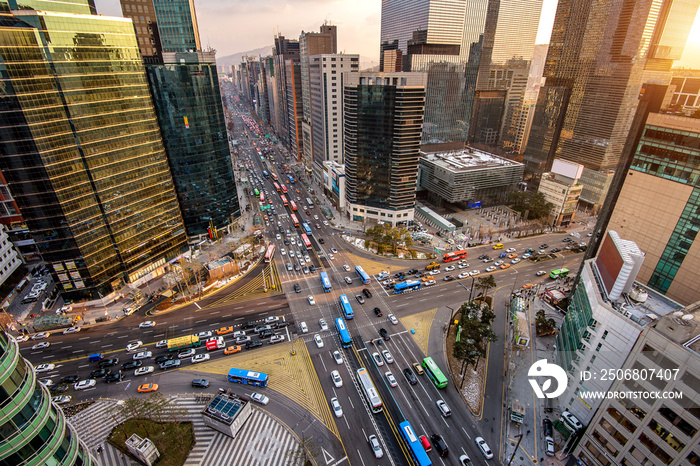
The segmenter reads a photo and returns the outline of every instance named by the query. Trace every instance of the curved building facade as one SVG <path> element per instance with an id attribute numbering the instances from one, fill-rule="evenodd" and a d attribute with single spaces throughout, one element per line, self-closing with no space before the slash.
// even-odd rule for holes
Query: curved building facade
<path id="1" fill-rule="evenodd" d="M 61 409 L 52 403 L 48 389 L 38 382 L 33 368 L 20 354 L 16 341 L 3 332 L 0 332 L 0 466 L 15 466 L 46 465 L 50 466 L 69 465 L 91 465 L 96 464 L 84 443 L 79 440 L 76 432 L 66 419 Z"/>

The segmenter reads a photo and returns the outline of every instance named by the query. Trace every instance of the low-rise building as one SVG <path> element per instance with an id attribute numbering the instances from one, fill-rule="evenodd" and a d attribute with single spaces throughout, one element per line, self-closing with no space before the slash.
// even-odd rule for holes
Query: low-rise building
<path id="1" fill-rule="evenodd" d="M 345 206 L 345 165 L 332 161 L 327 161 L 323 163 L 323 170 L 322 183 L 325 193 L 334 205 L 338 211 L 342 211 Z"/>
<path id="2" fill-rule="evenodd" d="M 234 394 L 225 391 L 217 394 L 201 412 L 205 425 L 230 437 L 234 438 L 243 425 L 252 413 L 251 403 L 238 397 Z"/>
<path id="3" fill-rule="evenodd" d="M 553 162 L 552 170 L 550 172 L 543 174 L 538 190 L 544 197 L 546 201 L 553 204 L 551 212 L 551 225 L 556 226 L 566 226 L 573 222 L 583 187 L 579 180 L 583 172 L 584 166 L 558 159 Z"/>

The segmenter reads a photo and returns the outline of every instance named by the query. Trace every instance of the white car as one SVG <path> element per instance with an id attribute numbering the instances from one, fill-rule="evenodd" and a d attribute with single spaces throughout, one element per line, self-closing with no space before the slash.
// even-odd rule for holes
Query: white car
<path id="1" fill-rule="evenodd" d="M 531 255 L 530 253 L 526 253 L 522 255 L 523 260 L 524 259 L 526 259 L 532 256 Z"/>
<path id="2" fill-rule="evenodd" d="M 206 361 L 210 359 L 210 355 L 205 353 L 206 354 L 198 354 L 192 357 L 191 359 L 191 363 L 194 364 Z"/>
<path id="3" fill-rule="evenodd" d="M 186 358 L 194 356 L 196 353 L 195 349 L 191 348 L 190 348 L 178 353 L 178 359 L 186 359 Z"/>
<path id="4" fill-rule="evenodd" d="M 466 455 L 461 455 L 459 458 L 459 465 L 462 466 L 473 466 L 473 464 L 469 457 Z"/>
<path id="5" fill-rule="evenodd" d="M 480 271 L 478 270 L 473 270 L 469 273 L 471 277 L 476 276 L 480 274 Z"/>
<path id="6" fill-rule="evenodd" d="M 399 385 L 398 384 L 395 378 L 391 372 L 389 371 L 385 373 L 385 376 L 388 382 L 391 387 L 395 387 Z"/>
<path id="7" fill-rule="evenodd" d="M 247 336 L 240 336 L 235 338 L 235 343 L 240 344 L 246 343 L 251 341 L 251 337 Z"/>
<path id="8" fill-rule="evenodd" d="M 576 416 L 567 411 L 563 411 L 561 415 L 561 420 L 565 422 L 562 423 L 570 430 L 579 430 L 583 428 L 583 426 Z"/>
<path id="9" fill-rule="evenodd" d="M 494 266 L 497 267 L 503 264 L 505 262 L 501 260 L 494 262 Z"/>
<path id="10" fill-rule="evenodd" d="M 328 254 L 328 258 L 331 260 L 334 260 L 334 255 L 332 254 Z"/>
<path id="11" fill-rule="evenodd" d="M 314 220 L 318 220 L 319 219 L 318 215 L 314 215 Z"/>
<path id="12" fill-rule="evenodd" d="M 129 353 L 130 352 L 142 346 L 144 342 L 140 341 L 136 341 L 127 345 L 126 349 Z"/>
<path id="13" fill-rule="evenodd" d="M 391 354 L 388 350 L 384 350 L 383 349 L 382 354 L 384 358 L 388 364 L 392 364 L 394 361 L 394 360 Z"/>
<path id="14" fill-rule="evenodd" d="M 46 332 L 42 332 L 36 334 L 31 337 L 32 340 L 38 340 L 48 338 L 50 335 L 50 333 Z"/>
<path id="15" fill-rule="evenodd" d="M 541 276 L 546 274 L 546 272 L 544 271 L 538 271 L 536 274 L 536 276 Z"/>
<path id="16" fill-rule="evenodd" d="M 276 240 L 281 240 L 281 236 L 278 232 L 276 235 Z"/>
<path id="17" fill-rule="evenodd" d="M 326 227 L 327 226 L 329 225 L 328 221 L 325 221 L 324 219 L 323 223 Z"/>
<path id="18" fill-rule="evenodd" d="M 81 390 L 90 388 L 95 387 L 96 383 L 95 379 L 86 379 L 88 380 L 84 380 L 77 382 L 74 386 L 74 390 Z"/>
<path id="19" fill-rule="evenodd" d="M 388 318 L 393 325 L 398 325 L 398 319 L 392 314 L 388 314 Z"/>
<path id="20" fill-rule="evenodd" d="M 470 276 L 469 272 L 462 272 L 464 273 L 460 273 L 457 277 L 458 279 L 462 279 L 466 278 Z"/>
<path id="21" fill-rule="evenodd" d="M 35 370 L 37 373 L 48 372 L 54 370 L 55 366 L 54 364 L 40 364 L 42 365 L 36 366 Z"/>
<path id="22" fill-rule="evenodd" d="M 468 267 L 468 264 L 466 263 L 459 263 L 458 265 L 458 269 L 462 269 Z"/>
<path id="23" fill-rule="evenodd" d="M 330 249 L 331 253 L 336 254 L 339 252 L 334 248 L 332 248 Z"/>
<path id="24" fill-rule="evenodd" d="M 511 262 L 511 264 L 516 264 L 520 262 L 522 260 L 519 258 L 514 258 Z"/>
<path id="25" fill-rule="evenodd" d="M 156 323 L 155 321 L 146 321 L 141 323 L 140 322 L 139 328 L 143 329 L 155 327 Z"/>
<path id="26" fill-rule="evenodd" d="M 269 324 L 270 323 L 278 322 L 279 321 L 279 317 L 277 316 L 270 316 L 265 318 L 265 323 Z"/>
<path id="27" fill-rule="evenodd" d="M 549 436 L 548 436 L 546 437 L 545 438 L 545 454 L 548 456 L 554 456 L 555 452 L 555 448 L 553 439 Z"/>
<path id="28" fill-rule="evenodd" d="M 134 376 L 137 376 L 146 375 L 154 372 L 154 366 L 143 366 L 145 367 L 140 367 L 135 370 L 134 372 Z"/>
<path id="29" fill-rule="evenodd" d="M 283 335 L 272 335 L 270 339 L 270 344 L 274 344 L 277 343 L 282 342 L 285 340 L 285 336 Z"/>
<path id="30" fill-rule="evenodd" d="M 343 417 L 343 413 L 342 408 L 337 398 L 333 397 L 332 399 L 331 397 L 331 405 L 334 413 L 337 418 Z"/>
<path id="31" fill-rule="evenodd" d="M 300 251 L 296 251 L 296 256 L 297 258 L 301 258 L 302 256 L 302 255 Z"/>
<path id="32" fill-rule="evenodd" d="M 319 334 L 315 334 L 313 338 L 315 343 L 318 348 L 322 348 L 324 345 L 323 341 Z"/>
<path id="33" fill-rule="evenodd" d="M 31 349 L 34 350 L 38 350 L 47 348 L 51 345 L 50 344 L 49 342 L 40 342 L 40 343 L 33 345 Z"/>
<path id="34" fill-rule="evenodd" d="M 236 338 L 247 335 L 246 334 L 245 331 L 234 331 L 232 335 L 230 335 L 234 338 Z"/>
<path id="35" fill-rule="evenodd" d="M 344 266 L 343 264 L 343 269 L 346 271 L 350 271 L 350 267 L 346 264 Z"/>
<path id="36" fill-rule="evenodd" d="M 497 269 L 497 267 L 495 266 L 490 266 L 486 268 L 486 272 L 491 272 Z"/>
<path id="37" fill-rule="evenodd" d="M 204 340 L 212 337 L 212 332 L 210 331 L 207 331 L 203 332 L 199 332 L 197 336 L 202 340 Z"/>
<path id="38" fill-rule="evenodd" d="M 313 296 L 311 295 L 310 294 L 307 298 L 309 305 L 315 305 L 315 300 Z"/>
<path id="39" fill-rule="evenodd" d="M 281 248 L 280 253 L 283 256 L 287 255 L 286 254 L 286 250 L 283 248 Z"/>
<path id="40" fill-rule="evenodd" d="M 343 364 L 343 360 L 342 356 L 339 351 L 334 351 L 332 354 L 333 357 L 337 365 L 338 364 Z"/>
<path id="41" fill-rule="evenodd" d="M 376 436 L 377 435 L 371 435 L 368 437 L 368 441 L 371 447 L 376 458 L 378 459 L 383 457 L 383 451 L 379 442 Z"/>
<path id="42" fill-rule="evenodd" d="M 433 275 L 437 275 L 441 273 L 442 272 L 438 269 L 435 270 L 431 271 L 430 270 L 429 274 L 435 276 Z"/>
<path id="43" fill-rule="evenodd" d="M 516 249 L 514 248 L 509 248 L 504 252 L 508 253 L 512 253 L 516 251 Z"/>
<path id="44" fill-rule="evenodd" d="M 478 447 L 484 455 L 486 459 L 492 459 L 493 457 L 493 453 L 490 448 L 482 437 L 477 437 L 476 436 L 475 441 Z"/>
<path id="45" fill-rule="evenodd" d="M 334 384 L 336 388 L 340 388 L 343 384 L 342 379 L 338 370 L 333 370 L 331 373 L 331 377 Z"/>
<path id="46" fill-rule="evenodd" d="M 306 323 L 305 322 L 301 322 L 299 325 L 299 327 L 302 333 L 308 333 L 308 327 Z"/>
<path id="47" fill-rule="evenodd" d="M 266 396 L 259 393 L 252 393 L 250 396 L 251 399 L 256 402 L 263 405 L 267 405 L 269 402 L 269 398 Z"/>
<path id="48" fill-rule="evenodd" d="M 133 360 L 140 360 L 147 359 L 152 357 L 152 352 L 150 351 L 145 351 L 137 353 L 133 356 Z"/>
<path id="49" fill-rule="evenodd" d="M 25 342 L 29 340 L 29 336 L 25 335 L 19 335 L 21 336 L 14 337 L 17 343 L 18 342 Z"/>
<path id="50" fill-rule="evenodd" d="M 69 395 L 59 395 L 61 396 L 56 396 L 52 398 L 52 402 L 57 403 L 55 404 L 61 405 L 69 403 L 72 399 L 73 398 Z"/>
<path id="51" fill-rule="evenodd" d="M 328 326 L 326 322 L 322 317 L 320 320 L 319 318 L 319 324 L 321 328 L 322 331 L 326 331 L 328 330 Z"/>
<path id="52" fill-rule="evenodd" d="M 40 379 L 39 382 L 45 386 L 48 387 L 50 387 L 54 385 L 54 383 L 52 379 Z"/>
<path id="53" fill-rule="evenodd" d="M 167 347 L 168 343 L 168 340 L 161 340 L 157 342 L 155 346 L 157 348 L 163 348 Z"/>
<path id="54" fill-rule="evenodd" d="M 453 265 L 446 267 L 445 270 L 447 272 L 454 270 L 455 270 L 455 266 Z"/>
<path id="55" fill-rule="evenodd" d="M 444 417 L 448 417 L 452 414 L 450 409 L 448 405 L 442 400 L 438 400 L 437 399 L 436 404 L 439 409 Z"/>
<path id="56" fill-rule="evenodd" d="M 70 334 L 80 332 L 81 328 L 79 327 L 71 327 L 69 328 L 64 330 L 63 333 L 64 334 Z"/>
<path id="57" fill-rule="evenodd" d="M 372 352 L 372 357 L 374 360 L 377 366 L 383 366 L 384 364 L 384 362 L 378 352 L 374 352 L 373 354 Z"/>
<path id="58" fill-rule="evenodd" d="M 346 276 L 345 275 L 344 279 L 347 284 L 352 284 L 352 279 L 350 277 Z"/>

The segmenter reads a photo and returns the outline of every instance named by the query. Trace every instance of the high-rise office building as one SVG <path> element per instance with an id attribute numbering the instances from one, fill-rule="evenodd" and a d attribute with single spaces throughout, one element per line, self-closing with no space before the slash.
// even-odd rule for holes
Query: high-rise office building
<path id="1" fill-rule="evenodd" d="M 3 420 L 0 432 L 0 443 L 2 450 L 0 457 L 0 465 L 45 465 L 90 466 L 97 463 L 85 444 L 79 439 L 76 431 L 66 419 L 62 410 L 52 403 L 51 396 L 46 386 L 38 381 L 34 369 L 29 362 L 21 356 L 17 342 L 4 332 L 0 331 L 0 365 L 3 369 L 0 379 L 0 391 L 3 401 L 0 416 Z M 4 2 L 0 2 L 1 11 Z"/>
<path id="2" fill-rule="evenodd" d="M 312 170 L 314 179 L 320 184 L 322 183 L 323 164 L 327 161 L 331 161 L 339 163 L 343 163 L 343 83 L 346 78 L 346 73 L 359 71 L 359 55 L 331 54 L 311 55 L 309 68 L 310 96 L 310 112 L 312 128 L 313 160 Z"/>
<path id="3" fill-rule="evenodd" d="M 360 73 L 345 73 L 344 98 L 345 133 L 344 137 L 347 215 L 352 220 L 358 222 L 384 222 L 393 225 L 405 225 L 413 220 L 414 213 L 420 140 L 425 100 L 425 89 L 426 79 L 423 73 Z"/>
<path id="4" fill-rule="evenodd" d="M 601 206 L 609 184 L 610 171 L 615 170 L 632 122 L 642 84 L 649 81 L 670 83 L 672 62 L 680 58 L 700 0 L 641 0 L 627 1 L 559 0 L 544 71 L 545 83 L 540 92 L 525 157 L 529 171 L 537 175 L 550 169 L 554 158 L 560 158 L 584 165 L 582 201 L 591 206 Z M 598 189 L 589 189 L 590 183 L 598 185 Z"/>
<path id="5" fill-rule="evenodd" d="M 123 15 L 132 19 L 138 36 L 147 27 L 155 31 L 147 44 L 140 40 L 139 45 L 144 61 L 172 174 L 188 238 L 197 242 L 212 229 L 218 230 L 230 226 L 240 215 L 239 201 L 233 171 L 216 67 L 215 50 L 201 50 L 200 40 L 193 0 L 151 0 L 145 1 L 121 0 Z M 141 9 L 144 4 L 147 11 L 154 12 L 156 26 L 143 24 Z"/>
<path id="6" fill-rule="evenodd" d="M 38 11 L 48 3 L 26 0 L 20 8 L 4 13 L 7 20 L 1 25 L 0 53 L 5 71 L 1 78 L 4 90 L 4 104 L 0 110 L 0 166 L 39 249 L 55 280 L 70 299 L 104 296 L 127 282 L 132 282 L 163 267 L 187 248 L 183 223 L 131 20 L 93 15 L 90 0 L 50 3 L 56 12 Z"/>
<path id="7" fill-rule="evenodd" d="M 300 43 L 296 40 L 288 39 L 281 35 L 274 37 L 275 43 L 273 51 L 275 70 L 275 118 L 277 125 L 275 129 L 283 144 L 295 159 L 300 159 L 303 153 L 303 142 L 302 125 L 303 117 L 302 86 L 300 56 Z"/>

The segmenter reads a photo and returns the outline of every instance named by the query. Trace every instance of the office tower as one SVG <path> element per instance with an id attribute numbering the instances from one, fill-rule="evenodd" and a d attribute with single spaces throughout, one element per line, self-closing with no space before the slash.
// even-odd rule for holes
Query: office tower
<path id="1" fill-rule="evenodd" d="M 3 395 L 3 403 L 0 414 L 3 420 L 0 441 L 3 449 L 0 462 L 7 465 L 35 464 L 40 465 L 75 465 L 90 466 L 97 463 L 70 423 L 68 423 L 62 410 L 52 403 L 52 398 L 47 388 L 37 380 L 36 372 L 29 362 L 21 356 L 17 342 L 4 332 L 0 331 L 0 364 L 3 368 L 0 384 Z"/>
<path id="2" fill-rule="evenodd" d="M 182 219 L 131 21 L 127 19 L 90 15 L 90 0 L 51 4 L 62 11 L 38 13 L 35 9 L 47 3 L 26 0 L 20 9 L 4 13 L 0 54 L 6 71 L 3 75 L 4 103 L 0 112 L 0 166 L 40 251 L 67 299 L 94 298 L 106 295 L 126 282 L 135 282 L 147 274 L 161 270 L 187 248 Z"/>
<path id="3" fill-rule="evenodd" d="M 614 393 L 635 393 L 641 395 L 633 397 L 609 397 L 602 402 L 585 433 L 572 455 L 579 463 L 593 466 L 652 464 L 696 465 L 700 463 L 700 438 L 697 434 L 700 427 L 700 306 L 697 303 L 661 318 L 644 329 L 622 367 L 622 373 L 637 374 L 641 376 L 627 378 L 621 377 L 612 384 L 610 391 Z M 645 393 L 656 395 L 660 391 L 663 397 L 641 396 Z"/>
<path id="4" fill-rule="evenodd" d="M 327 161 L 343 163 L 343 80 L 348 78 L 344 73 L 359 72 L 359 55 L 331 54 L 311 55 L 309 67 L 310 101 L 310 109 L 313 151 L 313 177 L 318 183 L 322 184 L 323 163 Z"/>
<path id="5" fill-rule="evenodd" d="M 352 221 L 367 223 L 385 222 L 394 226 L 407 224 L 413 221 L 421 130 L 425 100 L 426 75 L 419 73 L 361 73 L 346 73 L 344 89 L 344 114 L 345 124 L 344 145 L 345 155 L 347 215 Z"/>
<path id="6" fill-rule="evenodd" d="M 588 424 L 603 400 L 591 394 L 609 391 L 613 379 L 602 376 L 603 372 L 621 368 L 644 327 L 652 324 L 663 316 L 679 310 L 682 306 L 642 286 L 635 280 L 645 258 L 644 253 L 634 242 L 623 239 L 614 231 L 609 231 L 597 257 L 584 263 L 556 338 L 556 363 L 567 372 L 568 380 L 566 389 L 556 400 L 561 411 L 566 409 L 572 413 L 584 424 Z M 599 376 L 584 381 L 580 375 L 583 370 Z M 546 293 L 558 293 L 550 289 Z"/>
<path id="7" fill-rule="evenodd" d="M 540 92 L 525 157 L 528 170 L 536 176 L 549 169 L 554 158 L 560 158 L 584 165 L 582 203 L 595 208 L 601 205 L 612 177 L 611 172 L 616 169 L 635 112 L 641 87 L 644 82 L 670 83 L 672 62 L 680 58 L 700 0 L 647 0 L 598 2 L 591 0 L 561 0 L 558 4 L 544 72 L 546 81 Z"/>
<path id="8" fill-rule="evenodd" d="M 294 158 L 299 159 L 303 152 L 303 136 L 301 131 L 302 125 L 303 113 L 300 56 L 300 45 L 298 41 L 285 38 L 281 35 L 276 35 L 273 52 L 275 67 L 275 118 L 277 122 L 275 130 L 281 141 Z"/>
<path id="9" fill-rule="evenodd" d="M 240 215 L 239 201 L 232 167 L 215 59 L 215 50 L 202 51 L 193 0 L 150 0 L 146 2 L 131 0 L 120 0 L 124 16 L 132 18 L 137 34 L 148 26 L 155 31 L 148 44 L 140 43 L 149 83 L 155 106 L 187 234 L 193 243 L 207 235 L 210 227 L 217 230 L 230 226 Z M 155 26 L 144 24 L 140 10 L 145 3 L 146 10 L 155 12 Z"/>
<path id="10" fill-rule="evenodd" d="M 671 109 L 678 111 L 682 111 L 688 115 L 696 111 L 700 108 L 700 70 L 694 69 L 674 69 L 671 81 L 671 85 L 675 87 L 671 102 Z"/>

